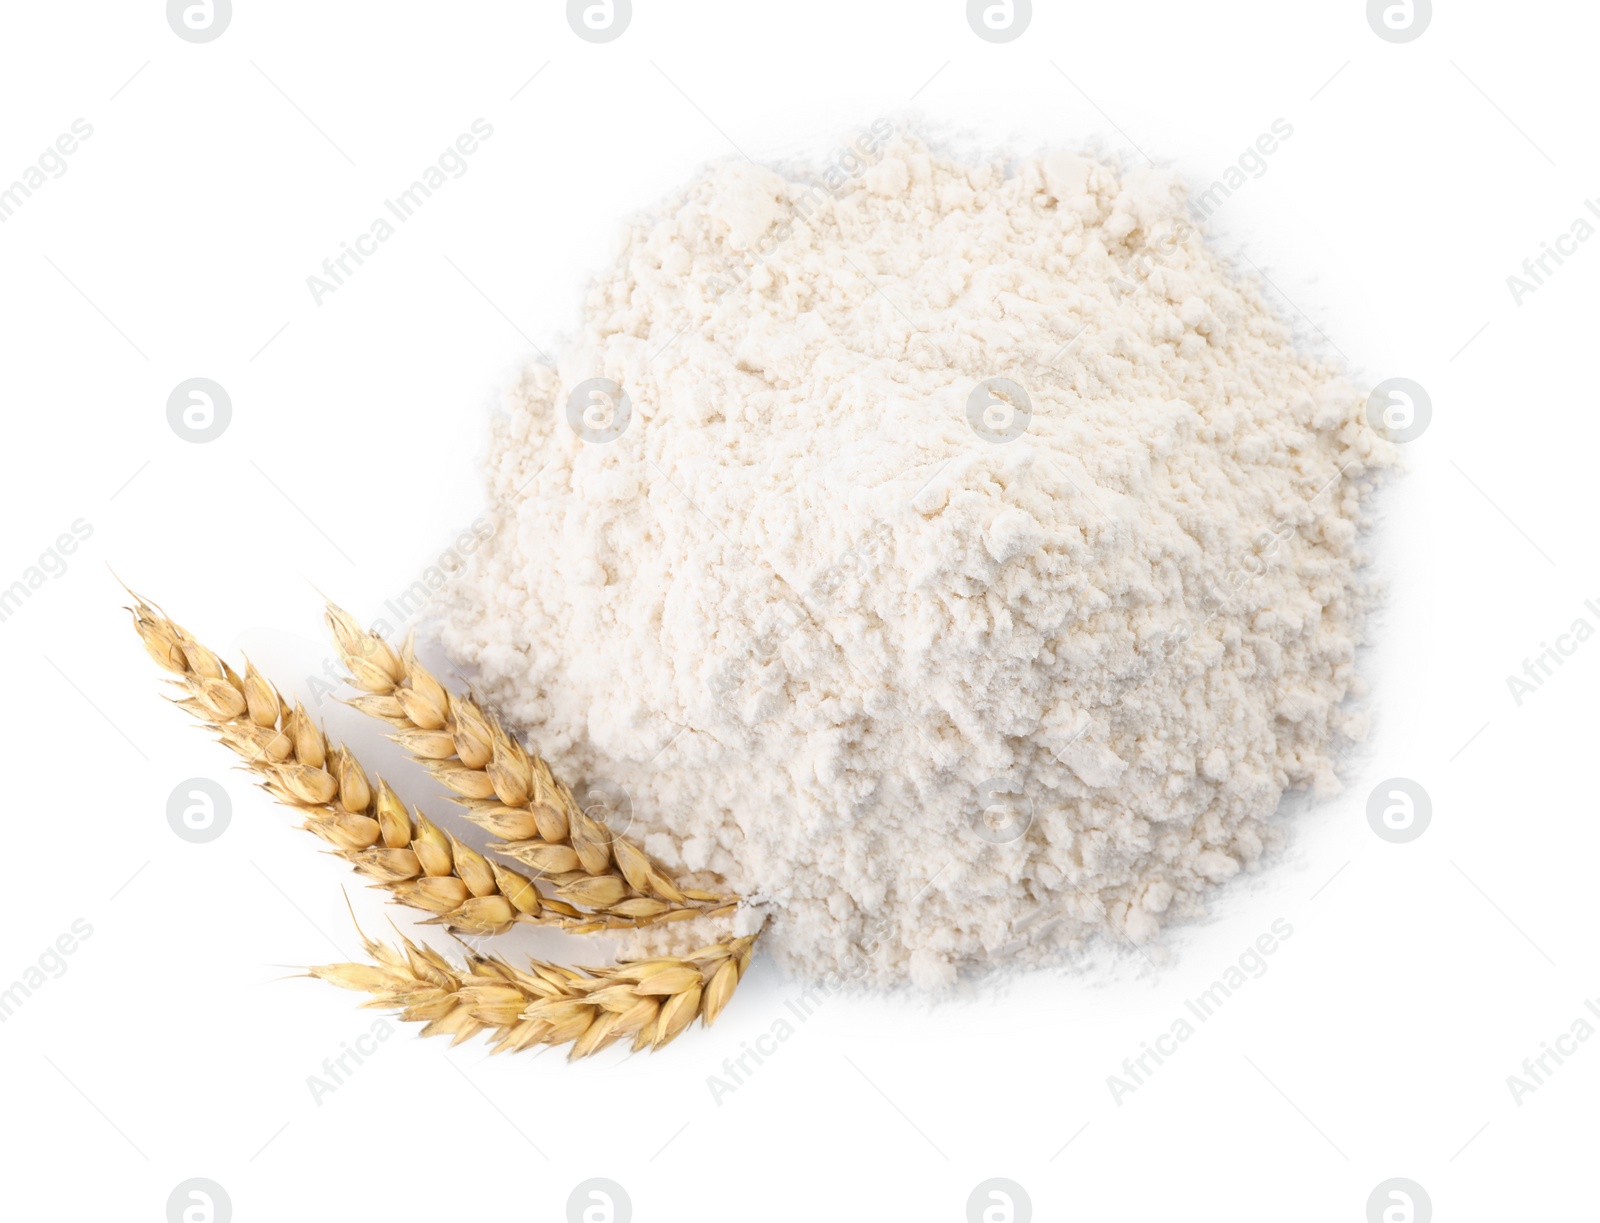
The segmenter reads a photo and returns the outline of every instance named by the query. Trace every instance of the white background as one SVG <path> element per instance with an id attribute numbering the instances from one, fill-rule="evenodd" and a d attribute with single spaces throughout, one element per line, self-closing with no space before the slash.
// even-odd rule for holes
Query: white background
<path id="1" fill-rule="evenodd" d="M 1025 1187 L 1037 1218 L 1363 1220 L 1372 1187 L 1399 1175 L 1424 1185 L 1438 1220 L 1592 1219 L 1599 1039 L 1516 1104 L 1505 1080 L 1600 997 L 1594 938 L 1593 688 L 1600 644 L 1587 644 L 1519 708 L 1505 680 L 1600 597 L 1593 547 L 1595 242 L 1517 306 L 1504 281 L 1600 192 L 1591 117 L 1596 12 L 1573 5 L 1448 4 L 1410 45 L 1380 41 L 1358 2 L 1041 4 L 1024 36 L 1003 46 L 976 38 L 959 3 L 637 1 L 630 29 L 603 47 L 576 38 L 557 3 L 394 4 L 241 1 L 219 40 L 192 46 L 169 30 L 160 2 L 8 6 L 0 46 L 0 182 L 16 177 L 80 117 L 94 133 L 0 228 L 6 445 L 0 586 L 18 579 L 79 518 L 93 536 L 0 627 L 11 776 L 0 984 L 19 978 L 79 918 L 94 932 L 0 1027 L 6 1217 L 160 1220 L 179 1181 L 206 1176 L 226 1188 L 236 1218 L 562 1218 L 574 1184 L 601 1175 L 625 1186 L 636 1218 L 963 1218 L 974 1185 L 1000 1175 Z M 300 691 L 324 658 L 314 584 L 370 618 L 476 514 L 486 412 L 512 370 L 575 323 L 583 277 L 609 259 L 619 223 L 711 159 L 836 144 L 879 115 L 955 126 L 1018 149 L 1098 139 L 1135 165 L 1147 155 L 1205 185 L 1280 117 L 1295 133 L 1215 219 L 1220 242 L 1255 262 L 1309 343 L 1331 344 L 1363 379 L 1409 376 L 1431 392 L 1435 417 L 1388 495 L 1375 545 L 1392 592 L 1368 658 L 1375 731 L 1341 798 L 1293 813 L 1290 851 L 1219 897 L 1211 922 L 1169 934 L 1155 958 L 979 986 L 960 1001 L 833 997 L 737 1091 L 714 1102 L 706 1078 L 776 1021 L 803 988 L 758 961 L 722 1021 L 653 1056 L 495 1058 L 399 1030 L 337 1092 L 314 1101 L 306 1080 L 373 1023 L 351 995 L 287 974 L 355 951 L 344 891 L 370 929 L 386 910 L 159 698 L 108 566 L 220 649 L 248 649 L 282 686 Z M 470 166 L 320 307 L 305 281 L 479 116 L 494 127 Z M 1115 1103 L 1105 1083 L 1279 917 L 1294 935 L 1139 1091 Z M 1390 776 L 1415 778 L 1433 798 L 1433 824 L 1414 844 L 1386 844 L 1366 824 L 1367 793 Z M 219 778 L 233 796 L 233 823 L 214 843 L 186 844 L 166 824 L 168 793 L 195 776 Z M 168 428 L 167 393 L 196 375 L 227 387 L 234 415 L 223 437 L 197 446 Z M 354 714 L 330 707 L 331 728 L 388 764 Z M 415 770 L 394 768 L 414 799 L 431 795 Z"/>

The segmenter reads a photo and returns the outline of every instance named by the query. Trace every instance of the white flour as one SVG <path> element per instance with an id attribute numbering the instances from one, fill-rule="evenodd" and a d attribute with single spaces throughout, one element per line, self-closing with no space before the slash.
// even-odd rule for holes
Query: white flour
<path id="1" fill-rule="evenodd" d="M 1347 707 L 1363 608 L 1358 505 L 1394 452 L 1365 422 L 1357 390 L 1296 349 L 1286 325 L 1188 229 L 1177 179 L 1059 155 L 1014 166 L 952 164 L 879 126 L 855 145 L 863 155 L 818 188 L 740 162 L 714 170 L 628 233 L 618 265 L 589 294 L 581 333 L 555 368 L 529 368 L 493 438 L 489 497 L 498 529 L 445 609 L 445 646 L 479 671 L 484 693 L 566 777 L 595 781 L 669 867 L 719 874 L 771 916 L 763 946 L 787 971 L 936 988 L 985 965 L 1059 961 L 1096 935 L 1143 944 L 1167 921 L 1199 912 L 1208 889 L 1258 862 L 1280 835 L 1269 822 L 1286 789 L 1337 790 L 1332 753 L 1364 725 Z M 581 440 L 567 421 L 572 388 L 595 377 L 620 384 L 632 411 L 615 441 Z M 996 376 L 1022 386 L 1032 420 L 996 403 L 968 418 L 974 386 Z"/>

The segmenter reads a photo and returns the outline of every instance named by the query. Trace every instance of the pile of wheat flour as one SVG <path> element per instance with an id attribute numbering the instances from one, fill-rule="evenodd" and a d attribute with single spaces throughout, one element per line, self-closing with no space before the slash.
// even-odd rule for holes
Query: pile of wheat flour
<path id="1" fill-rule="evenodd" d="M 1363 733 L 1354 663 L 1364 608 L 1361 505 L 1394 451 L 1365 421 L 1361 393 L 1307 354 L 1252 284 L 1237 279 L 1188 220 L 1179 180 L 1064 153 L 1008 164 L 961 164 L 874 127 L 841 159 L 787 177 L 743 161 L 712 169 L 627 232 L 617 264 L 588 293 L 581 327 L 556 364 L 529 367 L 494 429 L 489 470 L 492 535 L 443 607 L 443 643 L 490 700 L 593 803 L 673 869 L 721 876 L 769 920 L 762 947 L 792 973 L 941 988 L 972 969 L 1061 961 L 1097 936 L 1139 944 L 1201 907 L 1208 890 L 1259 863 L 1280 836 L 1271 819 L 1287 790 L 1335 791 L 1338 745 Z"/>

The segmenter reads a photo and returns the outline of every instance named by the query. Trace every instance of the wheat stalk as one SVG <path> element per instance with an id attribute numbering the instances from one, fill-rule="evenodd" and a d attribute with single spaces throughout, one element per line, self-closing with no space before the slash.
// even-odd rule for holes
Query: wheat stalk
<path id="1" fill-rule="evenodd" d="M 399 1010 L 401 1019 L 425 1023 L 423 1035 L 450 1035 L 456 1044 L 486 1030 L 493 1035 L 495 1053 L 571 1042 L 570 1059 L 582 1058 L 631 1035 L 634 1049 L 657 1048 L 673 1040 L 698 1017 L 709 1027 L 726 1005 L 750 961 L 755 935 L 704 947 L 685 956 L 626 961 L 610 967 L 574 969 L 533 959 L 524 971 L 497 957 L 469 954 L 465 968 L 457 968 L 444 955 L 402 937 L 398 947 L 361 936 L 372 963 L 344 963 L 313 967 L 309 975 L 371 996 L 365 1006 Z"/>
<path id="2" fill-rule="evenodd" d="M 277 799 L 305 814 L 305 827 L 403 904 L 435 914 L 434 921 L 467 934 L 500 934 L 518 922 L 566 925 L 578 910 L 543 896 L 530 879 L 482 856 L 428 820 L 419 810 L 411 812 L 384 780 L 373 784 L 350 752 L 332 744 L 299 704 L 292 705 L 248 663 L 243 676 L 172 621 L 139 598 L 133 621 L 151 657 L 172 675 L 184 695 L 174 701 L 211 728 L 263 779 L 263 786 Z"/>
<path id="3" fill-rule="evenodd" d="M 469 819 L 503 840 L 491 844 L 493 851 L 530 867 L 555 885 L 557 897 L 592 910 L 594 915 L 568 925 L 571 930 L 588 931 L 727 914 L 739 904 L 737 898 L 680 886 L 634 842 L 612 833 L 580 808 L 566 784 L 555 778 L 546 762 L 529 751 L 471 698 L 451 693 L 417 660 L 409 637 L 398 652 L 340 608 L 329 603 L 325 616 L 344 665 L 363 694 L 348 703 L 396 728 L 392 737 L 451 791 Z"/>
<path id="4" fill-rule="evenodd" d="M 405 805 L 381 778 L 374 786 L 352 754 L 330 742 L 299 704 L 292 705 L 248 663 L 242 675 L 164 614 L 134 594 L 133 622 L 148 652 L 183 692 L 174 701 L 217 733 L 263 780 L 263 788 L 307 817 L 305 826 L 400 902 L 434 913 L 434 921 L 466 934 L 495 935 L 520 921 L 592 929 L 634 922 L 618 900 L 599 923 L 567 902 L 543 895 L 533 881 L 478 854 Z M 403 936 L 397 948 L 360 936 L 374 963 L 325 965 L 309 970 L 318 978 L 372 995 L 368 1006 L 400 1009 L 402 1019 L 426 1022 L 423 1035 L 451 1034 L 457 1042 L 485 1030 L 495 1033 L 495 1052 L 571 1043 L 570 1057 L 584 1057 L 630 1035 L 635 1050 L 666 1045 L 698 1017 L 708 1026 L 724 1008 L 750 961 L 755 934 L 707 946 L 685 956 L 626 961 L 610 967 L 573 969 L 536 960 L 520 971 L 502 959 L 470 953 L 465 970 Z M 733 904 L 705 893 L 679 890 L 652 865 L 646 884 L 679 895 L 685 916 L 730 911 Z M 452 719 L 470 752 L 476 742 L 459 729 L 475 715 L 493 759 L 507 751 L 504 733 L 474 706 Z M 623 849 L 600 880 L 618 876 L 632 889 Z M 574 853 L 587 840 L 606 848 L 607 841 L 579 823 Z M 554 879 L 570 896 L 572 880 Z M 640 925 L 664 911 L 653 907 Z M 444 698 L 454 711 L 467 703 Z"/>

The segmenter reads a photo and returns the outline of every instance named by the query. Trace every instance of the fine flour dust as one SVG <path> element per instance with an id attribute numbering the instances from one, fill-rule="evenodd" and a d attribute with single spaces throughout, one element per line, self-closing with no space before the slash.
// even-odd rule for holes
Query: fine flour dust
<path id="1" fill-rule="evenodd" d="M 1304 354 L 1253 285 L 1237 280 L 1188 222 L 1179 179 L 1062 153 L 1019 162 L 964 164 L 878 131 L 869 162 L 786 178 L 744 162 L 712 169 L 627 232 L 616 266 L 590 289 L 580 330 L 556 365 L 528 367 L 494 428 L 489 471 L 494 534 L 444 606 L 444 644 L 564 777 L 586 778 L 669 868 L 720 875 L 771 922 L 762 944 L 788 971 L 939 988 L 986 966 L 1059 962 L 1098 937 L 1144 944 L 1167 922 L 1199 913 L 1208 889 L 1257 865 L 1281 837 L 1271 818 L 1286 790 L 1334 793 L 1339 744 L 1364 733 L 1354 663 L 1366 598 L 1358 538 L 1364 501 L 1395 452 L 1365 421 L 1362 395 L 1332 368 Z"/>

